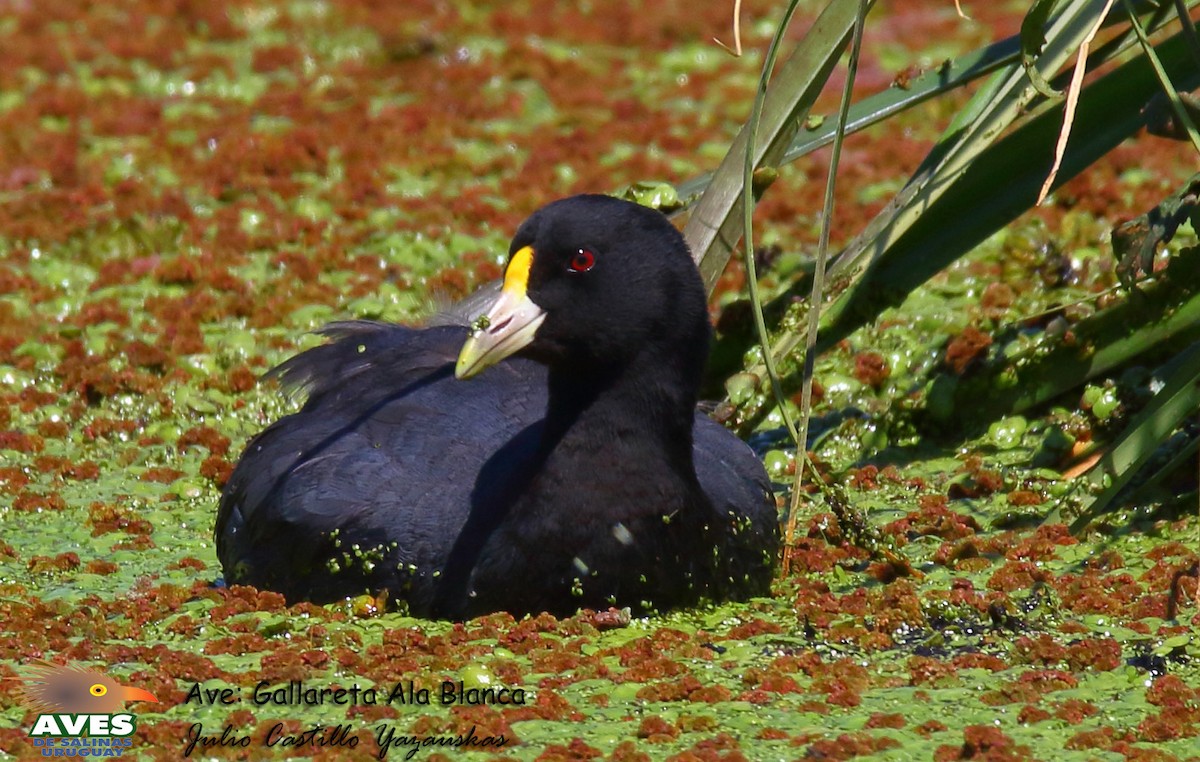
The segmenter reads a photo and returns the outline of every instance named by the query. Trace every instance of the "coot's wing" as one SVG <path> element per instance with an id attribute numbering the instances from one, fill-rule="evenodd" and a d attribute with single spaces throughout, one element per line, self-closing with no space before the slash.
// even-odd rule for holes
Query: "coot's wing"
<path id="1" fill-rule="evenodd" d="M 216 532 L 219 555 L 229 580 L 277 590 L 291 599 L 332 600 L 351 592 L 387 588 L 409 600 L 415 614 L 427 609 L 433 593 L 433 575 L 444 561 L 466 518 L 479 469 L 490 455 L 545 413 L 545 369 L 526 360 L 503 363 L 472 383 L 453 380 L 453 361 L 466 333 L 462 327 L 411 329 L 376 323 L 342 323 L 327 331 L 335 340 L 296 356 L 277 370 L 287 385 L 305 389 L 310 396 L 301 412 L 281 419 L 251 441 L 227 484 L 219 510 Z"/>
<path id="2" fill-rule="evenodd" d="M 768 594 L 775 564 L 774 550 L 778 547 L 779 527 L 778 513 L 768 478 L 761 462 L 750 447 L 718 423 L 697 413 L 694 431 L 694 460 L 697 476 L 716 513 L 715 523 L 728 527 L 732 537 L 721 552 L 727 556 L 721 560 L 731 579 L 732 589 L 723 593 L 723 597 L 740 597 Z"/>
<path id="3" fill-rule="evenodd" d="M 535 438 L 516 436 L 541 420 L 546 406 L 546 368 L 526 359 L 509 358 L 473 381 L 453 380 L 453 362 L 465 336 L 465 328 L 451 326 L 411 329 L 380 323 L 336 323 L 324 331 L 333 341 L 292 358 L 274 371 L 288 388 L 305 390 L 309 398 L 301 412 L 279 420 L 250 441 L 223 494 L 216 527 L 218 552 L 228 579 L 282 592 L 291 600 L 329 601 L 354 592 L 387 589 L 406 600 L 415 615 L 432 611 L 439 573 L 452 551 L 471 562 L 470 551 L 486 539 L 471 537 L 470 547 L 454 547 L 469 515 L 481 467 L 500 453 L 518 469 L 527 462 Z M 764 559 L 762 549 L 776 547 L 777 517 L 763 468 L 749 447 L 716 423 L 698 413 L 695 425 L 695 466 L 701 485 L 713 504 L 716 524 L 732 527 L 735 534 L 723 561 L 733 579 L 730 591 L 713 591 L 715 598 L 768 592 L 772 559 Z"/>

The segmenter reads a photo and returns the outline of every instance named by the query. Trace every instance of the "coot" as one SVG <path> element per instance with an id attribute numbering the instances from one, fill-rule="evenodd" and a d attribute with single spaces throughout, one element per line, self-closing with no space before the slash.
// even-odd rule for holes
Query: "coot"
<path id="1" fill-rule="evenodd" d="M 779 545 L 777 511 L 762 464 L 744 443 L 695 409 L 711 333 L 702 281 L 680 234 L 661 213 L 615 198 L 586 194 L 548 204 L 521 225 L 512 242 L 502 289 L 475 324 L 414 328 L 364 321 L 337 323 L 323 331 L 332 341 L 288 360 L 275 371 L 285 384 L 308 392 L 303 409 L 274 423 L 250 442 L 225 488 L 216 524 L 217 550 L 228 581 L 281 592 L 290 600 L 323 602 L 383 590 L 414 615 L 461 619 L 489 612 L 570 614 L 581 608 L 629 607 L 637 614 L 712 601 L 767 594 Z"/>

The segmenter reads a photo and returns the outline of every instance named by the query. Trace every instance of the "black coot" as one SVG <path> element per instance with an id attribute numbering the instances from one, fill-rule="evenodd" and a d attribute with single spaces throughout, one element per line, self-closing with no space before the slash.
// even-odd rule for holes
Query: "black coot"
<path id="1" fill-rule="evenodd" d="M 613 198 L 586 194 L 552 203 L 530 216 L 513 238 L 502 290 L 472 331 L 459 325 L 416 329 L 369 322 L 338 323 L 325 330 L 332 343 L 302 353 L 276 369 L 284 383 L 305 388 L 309 398 L 301 411 L 277 421 L 250 442 L 224 490 L 216 526 L 217 549 L 228 581 L 282 592 L 288 599 L 322 602 L 385 589 L 415 615 L 463 618 L 494 611 L 569 614 L 582 607 L 628 606 L 637 613 L 767 593 L 779 544 L 776 508 L 763 467 L 746 444 L 695 410 L 710 338 L 704 287 L 682 237 L 661 213 Z"/>

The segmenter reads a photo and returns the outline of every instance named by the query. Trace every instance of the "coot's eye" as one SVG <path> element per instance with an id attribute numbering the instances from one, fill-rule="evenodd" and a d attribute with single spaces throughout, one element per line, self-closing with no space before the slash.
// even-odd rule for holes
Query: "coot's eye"
<path id="1" fill-rule="evenodd" d="M 595 255 L 590 251 L 586 249 L 579 249 L 577 253 L 572 258 L 568 268 L 570 272 L 579 273 L 585 272 L 591 269 L 595 263 Z"/>

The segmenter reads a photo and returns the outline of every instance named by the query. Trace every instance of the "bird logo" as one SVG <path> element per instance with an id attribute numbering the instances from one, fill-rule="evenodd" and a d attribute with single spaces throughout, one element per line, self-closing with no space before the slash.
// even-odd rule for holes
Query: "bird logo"
<path id="1" fill-rule="evenodd" d="M 56 665 L 45 663 L 28 668 L 27 674 L 17 678 L 23 683 L 21 692 L 27 707 L 42 714 L 113 714 L 121 712 L 127 702 L 138 701 L 159 702 L 153 694 L 143 689 L 129 686 L 124 686 L 97 669 L 78 665 Z"/>
<path id="2" fill-rule="evenodd" d="M 99 670 L 78 665 L 57 665 L 43 663 L 27 668 L 24 674 L 14 678 L 22 682 L 20 692 L 27 707 L 39 713 L 30 734 L 36 745 L 49 747 L 56 745 L 55 738 L 63 739 L 65 745 L 71 738 L 74 745 L 128 746 L 129 738 L 136 729 L 136 717 L 125 710 L 125 703 L 133 701 L 159 701 L 152 693 L 140 688 L 122 685 Z"/>

